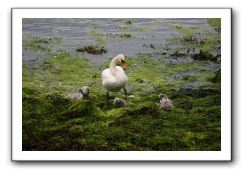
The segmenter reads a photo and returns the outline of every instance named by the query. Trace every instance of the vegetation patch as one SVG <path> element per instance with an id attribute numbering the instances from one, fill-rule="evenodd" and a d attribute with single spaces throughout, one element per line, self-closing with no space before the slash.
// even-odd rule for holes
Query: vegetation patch
<path id="1" fill-rule="evenodd" d="M 213 28 L 214 26 L 215 31 L 220 32 L 221 30 L 221 19 L 219 18 L 212 18 L 207 20 L 208 24 L 212 26 Z"/>
<path id="2" fill-rule="evenodd" d="M 121 27 L 124 32 L 128 32 L 128 30 L 134 26 L 131 20 L 125 20 L 124 22 L 123 20 Z"/>
<path id="3" fill-rule="evenodd" d="M 103 47 L 91 46 L 84 46 L 86 47 L 78 48 L 75 50 L 78 52 L 86 53 L 96 55 L 101 55 L 107 53 L 107 49 L 106 48 L 102 46 Z"/>
<path id="4" fill-rule="evenodd" d="M 213 83 L 220 83 L 221 81 L 221 69 L 219 69 L 215 74 L 215 76 L 211 79 Z"/>
<path id="5" fill-rule="evenodd" d="M 26 44 L 26 48 L 29 49 L 36 51 L 40 51 L 49 52 L 51 51 L 51 46 L 60 44 L 61 42 L 62 44 L 62 39 L 57 37 L 51 38 L 44 38 L 36 37 L 32 37 Z"/>
<path id="6" fill-rule="evenodd" d="M 217 56 L 213 56 L 211 53 L 200 50 L 199 53 L 195 53 L 191 55 L 193 56 L 190 56 L 195 60 L 204 60 L 217 61 L 218 59 L 218 57 Z"/>
<path id="7" fill-rule="evenodd" d="M 145 55 L 137 57 L 126 57 L 127 68 L 126 73 L 129 79 L 128 88 L 128 94 L 134 96 L 128 98 L 126 107 L 116 108 L 113 104 L 113 99 L 116 97 L 124 98 L 124 92 L 111 92 L 109 103 L 106 103 L 106 92 L 101 83 L 100 72 L 109 66 L 110 60 L 101 65 L 96 65 L 86 59 L 65 54 L 60 54 L 51 56 L 45 60 L 44 64 L 34 68 L 23 65 L 23 134 L 23 151 L 30 151 L 132 151 L 202 151 L 221 151 L 221 131 L 220 86 L 216 83 L 212 82 L 216 75 L 209 70 L 204 69 L 205 65 L 203 61 L 198 60 L 197 63 L 176 64 L 174 65 L 167 63 L 163 60 L 156 60 L 151 57 Z M 198 72 L 197 77 L 193 80 L 199 83 L 205 82 L 209 83 L 211 88 L 205 86 L 191 89 L 185 88 L 185 84 L 191 83 L 190 77 L 175 81 L 170 81 L 169 79 L 186 71 L 191 72 Z M 69 94 L 77 90 L 84 85 L 90 86 L 91 90 L 90 96 L 79 101 L 74 101 L 69 98 Z M 168 112 L 159 109 L 159 93 L 165 93 L 173 101 L 174 109 Z"/>
<path id="8" fill-rule="evenodd" d="M 112 38 L 128 39 L 134 38 L 133 37 L 131 33 L 107 33 L 107 37 L 108 36 Z"/>
<path id="9" fill-rule="evenodd" d="M 88 35 L 95 38 L 96 40 L 96 46 L 104 46 L 108 41 L 105 35 L 102 33 L 95 31 L 90 31 Z"/>
<path id="10" fill-rule="evenodd" d="M 217 32 L 211 32 L 209 31 L 209 27 L 196 28 L 192 26 L 183 26 L 172 24 L 170 24 L 169 27 L 181 33 L 182 34 L 178 37 L 174 37 L 167 40 L 171 44 L 178 44 L 179 47 L 173 49 L 173 54 L 172 52 L 171 56 L 182 57 L 188 56 L 191 57 L 196 60 L 208 60 L 213 62 L 217 62 L 220 58 L 221 54 L 220 50 L 217 48 L 219 47 L 221 42 L 220 38 L 220 34 L 217 30 Z M 208 23 L 212 26 L 218 27 L 220 23 L 217 19 L 211 19 L 213 20 L 208 20 Z"/>
<path id="11" fill-rule="evenodd" d="M 143 44 L 143 47 L 154 49 L 156 49 L 154 44 Z"/>

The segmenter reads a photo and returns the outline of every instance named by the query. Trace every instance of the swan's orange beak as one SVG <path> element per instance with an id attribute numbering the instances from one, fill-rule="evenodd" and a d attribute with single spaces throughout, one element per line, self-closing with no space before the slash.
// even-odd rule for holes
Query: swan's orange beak
<path id="1" fill-rule="evenodd" d="M 124 61 L 122 63 L 122 67 L 125 72 L 126 69 L 126 65 Z"/>

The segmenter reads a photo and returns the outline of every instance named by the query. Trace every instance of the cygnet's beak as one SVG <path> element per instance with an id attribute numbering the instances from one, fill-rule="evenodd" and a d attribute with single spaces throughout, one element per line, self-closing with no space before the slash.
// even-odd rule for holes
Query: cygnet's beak
<path id="1" fill-rule="evenodd" d="M 122 60 L 122 67 L 124 71 L 126 70 L 126 66 L 125 61 Z"/>

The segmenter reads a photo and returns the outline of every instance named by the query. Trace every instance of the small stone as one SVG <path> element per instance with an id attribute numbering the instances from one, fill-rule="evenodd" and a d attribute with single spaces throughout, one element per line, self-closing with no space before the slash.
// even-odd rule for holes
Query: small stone
<path id="1" fill-rule="evenodd" d="M 135 96 L 133 95 L 129 95 L 128 98 L 135 98 Z"/>

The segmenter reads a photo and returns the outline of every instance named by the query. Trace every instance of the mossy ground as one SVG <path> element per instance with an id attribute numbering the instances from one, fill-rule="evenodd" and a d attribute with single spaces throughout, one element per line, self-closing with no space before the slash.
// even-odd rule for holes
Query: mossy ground
<path id="1" fill-rule="evenodd" d="M 106 92 L 101 83 L 101 74 L 102 70 L 108 67 L 110 60 L 102 64 L 96 64 L 87 59 L 67 54 L 54 54 L 46 59 L 43 64 L 36 67 L 33 67 L 23 64 L 23 132 L 23 150 L 65 150 L 69 151 L 76 150 L 124 150 L 129 151 L 133 150 L 180 151 L 221 151 L 221 109 L 220 70 L 212 70 L 207 67 L 210 61 L 200 60 L 196 60 L 190 63 L 182 63 L 172 64 L 167 62 L 162 55 L 159 61 L 145 54 L 138 57 L 127 56 L 126 60 L 127 66 L 126 74 L 129 80 L 127 88 L 129 95 L 134 95 L 134 98 L 128 98 L 127 103 L 127 107 L 121 108 L 115 108 L 112 100 L 116 97 L 124 98 L 123 91 L 110 93 L 110 99 L 108 105 L 106 102 Z M 90 86 L 91 90 L 90 96 L 79 101 L 74 101 L 69 97 L 70 93 L 76 92 L 78 88 L 85 85 Z M 174 109 L 170 111 L 164 111 L 159 109 L 159 95 L 162 91 L 172 100 L 174 105 Z M 123 26 L 129 27 L 133 24 L 131 21 L 126 21 Z M 197 84 L 190 88 L 185 87 L 192 84 Z M 100 34 L 94 34 L 91 36 L 100 36 Z"/>
<path id="2" fill-rule="evenodd" d="M 198 64 L 172 66 L 160 64 L 148 57 L 143 57 L 134 59 L 128 58 L 128 68 L 127 74 L 129 78 L 128 92 L 136 97 L 128 99 L 128 106 L 124 108 L 115 108 L 112 103 L 112 98 L 108 106 L 106 103 L 106 93 L 101 84 L 100 71 L 103 66 L 99 67 L 93 65 L 90 61 L 77 57 L 61 55 L 56 55 L 47 59 L 45 63 L 37 68 L 28 68 L 23 65 L 23 149 L 26 150 L 220 150 L 220 92 L 217 90 L 210 91 L 206 89 L 188 90 L 183 90 L 183 85 L 188 80 L 183 80 L 178 84 L 174 84 L 167 82 L 167 78 L 182 71 L 193 70 L 200 68 Z M 158 109 L 157 103 L 159 102 L 158 96 L 160 92 L 164 92 L 173 100 L 175 107 L 172 111 L 167 112 Z M 79 87 L 85 85 L 91 86 L 91 93 L 89 97 L 79 101 L 73 101 L 68 97 L 69 93 L 75 92 Z M 124 97 L 122 92 L 111 93 L 111 98 L 117 97 Z M 214 78 L 214 76 L 211 72 L 203 71 L 202 75 Z M 200 81 L 203 76 L 194 79 Z"/>
<path id="3" fill-rule="evenodd" d="M 62 43 L 62 39 L 59 37 L 48 38 L 32 37 L 27 43 L 25 47 L 32 50 L 37 51 L 42 51 L 49 52 L 51 51 L 51 47 L 55 46 L 56 45 L 60 45 Z"/>

